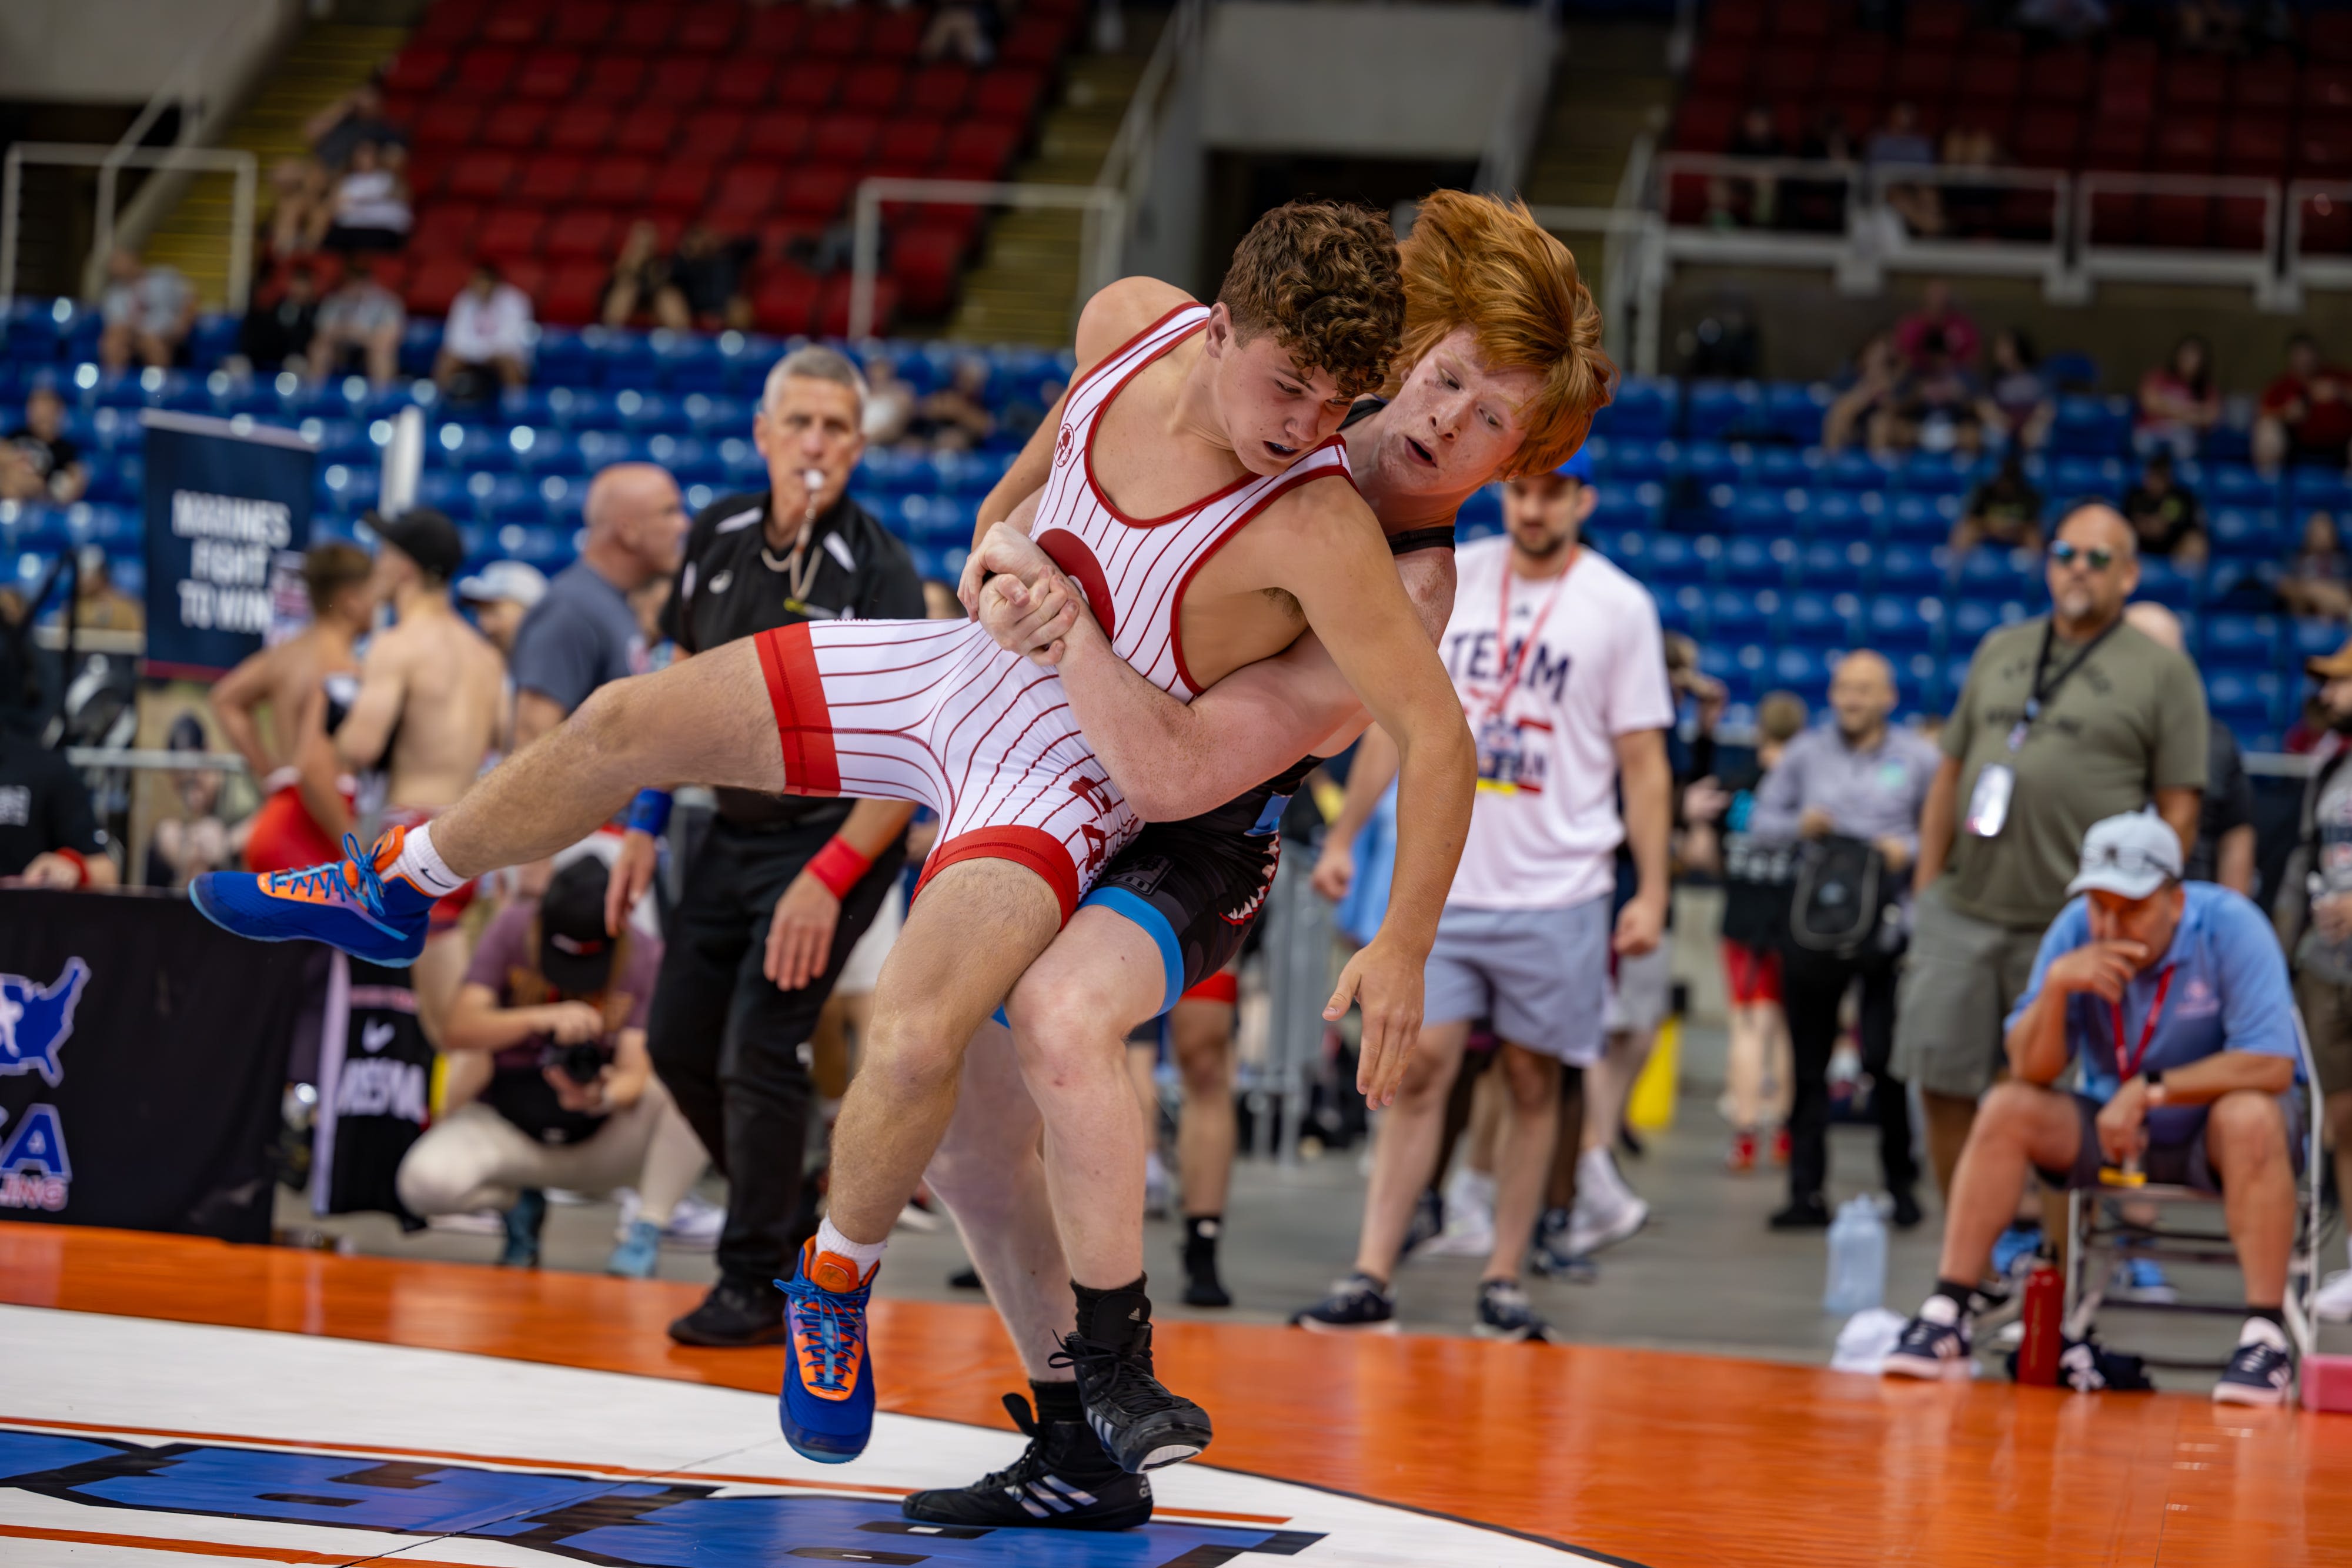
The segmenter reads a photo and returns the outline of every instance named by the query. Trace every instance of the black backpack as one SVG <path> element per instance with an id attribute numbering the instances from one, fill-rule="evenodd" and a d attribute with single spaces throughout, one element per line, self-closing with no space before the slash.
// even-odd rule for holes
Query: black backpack
<path id="1" fill-rule="evenodd" d="M 1800 850 L 1790 916 L 1790 937 L 1796 947 L 1842 959 L 1857 959 L 1886 949 L 1902 926 L 1884 855 L 1869 841 L 1833 834 L 1805 842 Z"/>

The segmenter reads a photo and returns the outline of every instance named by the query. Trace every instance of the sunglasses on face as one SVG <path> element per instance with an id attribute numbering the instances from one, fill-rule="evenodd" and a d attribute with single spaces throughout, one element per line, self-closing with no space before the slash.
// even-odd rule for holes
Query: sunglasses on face
<path id="1" fill-rule="evenodd" d="M 2063 567 L 2083 562 L 2094 572 L 2103 572 L 2112 566 L 2116 559 L 2114 551 L 2099 547 L 2081 548 L 2070 542 L 2062 540 L 2051 546 L 2049 552 L 2051 559 Z"/>

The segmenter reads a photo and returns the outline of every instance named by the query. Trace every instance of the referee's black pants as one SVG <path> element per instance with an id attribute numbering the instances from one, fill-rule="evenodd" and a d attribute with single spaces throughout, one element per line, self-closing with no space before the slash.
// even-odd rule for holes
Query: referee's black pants
<path id="1" fill-rule="evenodd" d="M 1782 991 L 1793 1056 L 1793 1103 L 1789 1124 L 1790 1136 L 1790 1190 L 1792 1200 L 1818 1197 L 1823 1193 L 1827 1171 L 1828 1067 L 1839 1034 L 1841 1005 L 1850 986 L 1860 986 L 1858 1032 L 1864 1068 L 1872 1080 L 1871 1101 L 1879 1131 L 1882 1170 L 1889 1192 L 1908 1192 L 1917 1179 L 1906 1093 L 1889 1071 L 1895 1021 L 1897 954 L 1874 954 L 1859 959 L 1843 959 L 1783 943 Z"/>
<path id="2" fill-rule="evenodd" d="M 801 990 L 782 990 L 761 973 L 771 921 L 778 899 L 832 834 L 832 827 L 738 828 L 719 818 L 691 854 L 647 1017 L 647 1049 L 660 1079 L 729 1181 L 729 1208 L 715 1258 L 725 1281 L 760 1291 L 790 1274 L 794 1220 L 801 1204 L 812 1086 L 802 1051 L 852 948 L 870 926 L 904 861 L 903 839 L 884 852 L 845 898 L 824 972 Z"/>

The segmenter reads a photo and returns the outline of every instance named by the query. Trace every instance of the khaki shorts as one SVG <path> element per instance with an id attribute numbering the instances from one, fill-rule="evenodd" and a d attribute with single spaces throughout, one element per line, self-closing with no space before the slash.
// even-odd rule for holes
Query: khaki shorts
<path id="1" fill-rule="evenodd" d="M 2352 1091 L 2352 986 L 2298 973 L 2294 984 L 2295 998 L 2305 1025 L 2318 1088 L 2323 1095 Z"/>
<path id="2" fill-rule="evenodd" d="M 2029 982 L 2043 931 L 2004 926 L 1963 915 L 1951 907 L 1940 882 L 1921 893 L 1916 901 L 1915 924 L 1899 991 L 1890 1074 L 1926 1092 L 1958 1098 L 1978 1098 L 1991 1083 L 2002 1059 L 2001 1043 L 2006 1016 Z"/>

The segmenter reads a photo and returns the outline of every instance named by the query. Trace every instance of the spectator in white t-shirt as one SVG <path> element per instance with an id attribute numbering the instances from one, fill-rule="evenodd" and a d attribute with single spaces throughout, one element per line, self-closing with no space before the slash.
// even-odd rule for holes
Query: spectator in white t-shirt
<path id="1" fill-rule="evenodd" d="M 102 329 L 99 345 L 100 362 L 110 373 L 125 370 L 134 358 L 144 366 L 169 369 L 194 324 L 197 306 L 195 291 L 183 274 L 167 266 L 148 266 L 130 250 L 116 250 L 109 260 L 109 284 L 101 297 Z"/>
<path id="2" fill-rule="evenodd" d="M 320 243 L 323 249 L 347 254 L 397 252 L 404 247 L 414 220 L 404 175 L 405 152 L 396 142 L 388 146 L 366 140 L 355 147 L 348 171 L 338 181 L 333 200 L 332 222 Z"/>
<path id="3" fill-rule="evenodd" d="M 485 260 L 478 263 L 472 278 L 451 303 L 433 379 L 446 393 L 467 372 L 491 374 L 502 387 L 520 387 L 528 383 L 534 324 L 530 301 L 521 290 L 502 281 L 495 266 Z"/>

